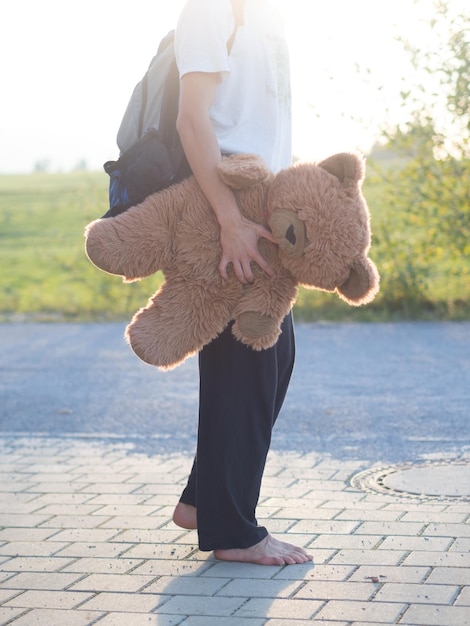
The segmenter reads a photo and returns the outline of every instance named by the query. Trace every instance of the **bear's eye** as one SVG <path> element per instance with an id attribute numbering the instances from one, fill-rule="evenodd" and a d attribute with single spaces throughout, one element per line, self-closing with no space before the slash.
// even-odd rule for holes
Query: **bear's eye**
<path id="1" fill-rule="evenodd" d="M 287 231 L 285 236 L 287 240 L 291 245 L 295 246 L 297 239 L 295 232 L 294 226 L 291 224 Z"/>

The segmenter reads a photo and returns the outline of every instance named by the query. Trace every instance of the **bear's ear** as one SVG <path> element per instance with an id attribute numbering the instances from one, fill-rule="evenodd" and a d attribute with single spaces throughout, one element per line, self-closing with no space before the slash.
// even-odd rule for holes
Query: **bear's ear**
<path id="1" fill-rule="evenodd" d="M 247 154 L 236 154 L 222 159 L 218 167 L 218 172 L 220 177 L 225 184 L 233 189 L 242 189 L 265 182 L 273 175 L 259 156 Z"/>
<path id="2" fill-rule="evenodd" d="M 353 153 L 340 153 L 334 155 L 319 163 L 318 166 L 335 176 L 345 187 L 351 184 L 356 185 L 362 183 L 365 175 L 365 161 L 363 157 Z"/>
<path id="3" fill-rule="evenodd" d="M 349 304 L 353 306 L 358 306 L 366 304 L 372 301 L 378 293 L 380 278 L 377 268 L 373 262 L 368 258 L 363 258 L 358 261 L 354 262 L 351 268 L 350 274 L 346 281 L 340 286 L 336 290 L 339 296 Z"/>

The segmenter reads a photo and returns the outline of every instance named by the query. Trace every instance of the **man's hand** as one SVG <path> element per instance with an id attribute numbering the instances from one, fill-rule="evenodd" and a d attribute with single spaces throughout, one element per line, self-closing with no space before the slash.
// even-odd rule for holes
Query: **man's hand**
<path id="1" fill-rule="evenodd" d="M 275 243 L 277 243 L 271 232 L 261 225 L 251 221 L 239 215 L 239 219 L 234 223 L 229 226 L 221 227 L 221 239 L 222 255 L 219 267 L 219 273 L 224 280 L 228 279 L 227 269 L 229 264 L 232 264 L 234 272 L 238 280 L 243 284 L 252 282 L 254 279 L 251 262 L 254 262 L 271 277 L 275 277 L 275 272 L 268 262 L 263 257 L 258 248 L 258 240 L 263 237 Z"/>

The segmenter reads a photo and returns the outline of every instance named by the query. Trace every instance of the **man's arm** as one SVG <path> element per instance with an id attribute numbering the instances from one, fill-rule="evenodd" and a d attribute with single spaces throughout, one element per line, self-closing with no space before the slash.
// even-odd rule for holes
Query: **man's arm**
<path id="1" fill-rule="evenodd" d="M 219 79 L 219 74 L 193 72 L 183 76 L 181 80 L 179 109 L 177 127 L 188 162 L 197 181 L 212 207 L 219 223 L 221 231 L 220 239 L 222 254 L 219 269 L 222 278 L 227 279 L 227 266 L 232 263 L 237 278 L 243 283 L 252 282 L 253 275 L 250 263 L 254 261 L 271 276 L 275 275 L 273 270 L 260 253 L 257 244 L 260 236 L 274 241 L 272 234 L 264 227 L 244 218 L 241 214 L 232 191 L 220 180 L 216 169 L 221 157 L 219 145 L 209 117 L 210 108 L 214 99 Z"/>

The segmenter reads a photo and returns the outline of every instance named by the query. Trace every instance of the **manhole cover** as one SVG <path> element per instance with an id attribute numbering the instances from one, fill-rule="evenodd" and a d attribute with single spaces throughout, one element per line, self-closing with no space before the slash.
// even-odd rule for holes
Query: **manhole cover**
<path id="1" fill-rule="evenodd" d="M 351 480 L 351 486 L 369 492 L 382 493 L 395 496 L 409 498 L 416 498 L 422 500 L 457 501 L 470 502 L 470 461 L 451 461 L 415 463 L 371 469 L 355 475 Z"/>

